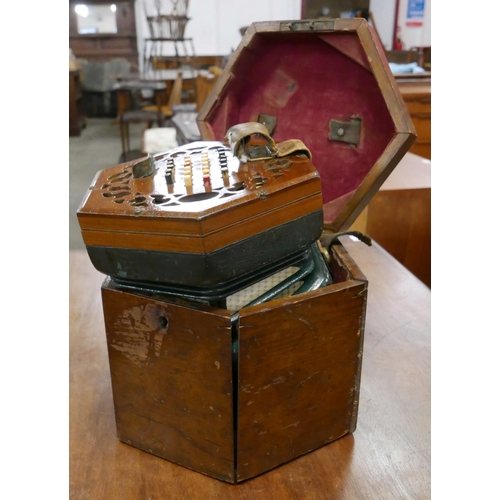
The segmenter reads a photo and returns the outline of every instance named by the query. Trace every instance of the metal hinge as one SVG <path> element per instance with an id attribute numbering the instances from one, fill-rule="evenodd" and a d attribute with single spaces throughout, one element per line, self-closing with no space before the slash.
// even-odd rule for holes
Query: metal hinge
<path id="1" fill-rule="evenodd" d="M 280 24 L 280 31 L 310 31 L 312 30 L 317 31 L 330 30 L 334 30 L 335 24 L 335 20 L 327 20 L 309 21 L 307 20 L 305 21 L 284 22 Z"/>

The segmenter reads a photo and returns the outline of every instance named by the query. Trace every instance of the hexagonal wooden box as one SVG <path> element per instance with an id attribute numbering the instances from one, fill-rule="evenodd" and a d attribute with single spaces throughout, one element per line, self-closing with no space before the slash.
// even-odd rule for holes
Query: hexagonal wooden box
<path id="1" fill-rule="evenodd" d="M 331 267 L 334 283 L 319 289 L 241 309 L 237 320 L 232 322 L 230 311 L 206 305 L 187 305 L 160 291 L 124 289 L 108 277 L 102 284 L 102 297 L 118 436 L 123 442 L 191 469 L 230 483 L 243 481 L 315 449 L 355 430 L 357 418 L 367 284 L 366 279 L 339 243 L 334 246 Z"/>
<path id="2" fill-rule="evenodd" d="M 157 290 L 124 290 L 109 278 L 103 284 L 102 293 L 118 434 L 124 442 L 179 464 L 230 483 L 244 481 L 356 430 L 368 282 L 340 244 L 332 245 L 330 270 L 334 283 L 315 290 L 240 309 L 237 320 L 232 320 L 230 311 L 202 304 L 188 305 Z M 294 138 L 301 139 L 312 152 L 312 161 L 321 175 L 326 225 L 333 232 L 348 228 L 404 155 L 415 138 L 415 131 L 384 56 L 384 51 L 372 28 L 363 20 L 330 20 L 257 23 L 249 28 L 199 114 L 198 121 L 203 139 L 222 141 L 228 128 L 239 123 L 259 121 L 269 127 L 276 142 Z"/>

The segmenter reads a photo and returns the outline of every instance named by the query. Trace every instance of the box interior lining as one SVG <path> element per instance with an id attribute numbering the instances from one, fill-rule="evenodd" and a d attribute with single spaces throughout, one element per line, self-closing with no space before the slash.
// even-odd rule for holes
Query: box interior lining
<path id="1" fill-rule="evenodd" d="M 260 33 L 253 37 L 249 46 L 243 49 L 232 68 L 233 77 L 222 92 L 219 100 L 207 117 L 216 140 L 223 140 L 228 128 L 236 124 L 251 121 L 258 121 L 259 114 L 274 115 L 278 121 L 272 138 L 277 142 L 294 138 L 301 139 L 312 152 L 313 163 L 321 174 L 324 203 L 333 202 L 329 214 L 329 221 L 342 209 L 367 175 L 396 133 L 395 126 L 373 73 L 360 54 L 364 54 L 360 41 L 356 33 L 341 33 L 329 35 L 316 35 L 297 33 Z M 329 140 L 329 120 L 349 121 L 354 117 L 362 119 L 361 140 L 357 146 Z M 339 48 L 335 48 L 335 39 Z"/>

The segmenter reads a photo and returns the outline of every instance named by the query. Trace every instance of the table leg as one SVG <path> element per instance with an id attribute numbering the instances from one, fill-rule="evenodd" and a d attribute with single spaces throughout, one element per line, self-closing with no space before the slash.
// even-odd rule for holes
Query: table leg
<path id="1" fill-rule="evenodd" d="M 163 104 L 164 104 L 163 100 L 163 96 L 166 94 L 165 90 L 155 90 L 155 98 L 157 107 L 158 119 L 157 117 L 158 126 L 161 127 L 163 123 L 162 108 Z"/>
<path id="2" fill-rule="evenodd" d="M 117 113 L 120 118 L 122 114 L 130 108 L 130 104 L 129 91 L 122 90 L 118 90 L 117 93 Z"/>

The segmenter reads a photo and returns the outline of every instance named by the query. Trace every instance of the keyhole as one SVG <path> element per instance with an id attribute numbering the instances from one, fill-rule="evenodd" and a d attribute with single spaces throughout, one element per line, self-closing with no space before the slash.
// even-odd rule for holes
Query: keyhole
<path id="1" fill-rule="evenodd" d="M 168 320 L 166 317 L 162 316 L 160 316 L 159 319 L 159 328 L 162 330 L 166 331 L 168 327 Z"/>

